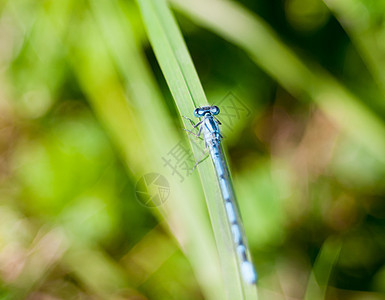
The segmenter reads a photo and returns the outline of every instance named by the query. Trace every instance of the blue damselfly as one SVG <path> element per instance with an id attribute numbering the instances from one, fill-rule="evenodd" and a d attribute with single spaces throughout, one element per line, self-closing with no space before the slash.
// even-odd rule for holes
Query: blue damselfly
<path id="1" fill-rule="evenodd" d="M 222 136 L 219 129 L 220 122 L 215 116 L 219 114 L 220 110 L 217 106 L 203 106 L 205 107 L 196 108 L 193 115 L 198 118 L 202 118 L 196 125 L 191 119 L 187 118 L 194 128 L 200 128 L 197 134 L 188 130 L 185 130 L 199 138 L 202 133 L 205 145 L 205 149 L 209 149 L 210 155 L 214 164 L 225 207 L 226 213 L 231 229 L 232 237 L 237 255 L 240 271 L 244 280 L 248 283 L 255 284 L 257 280 L 257 275 L 251 260 L 244 231 L 242 222 L 236 201 L 235 194 L 233 189 L 229 172 L 221 146 L 221 142 Z M 200 163 L 199 159 L 194 168 Z"/>

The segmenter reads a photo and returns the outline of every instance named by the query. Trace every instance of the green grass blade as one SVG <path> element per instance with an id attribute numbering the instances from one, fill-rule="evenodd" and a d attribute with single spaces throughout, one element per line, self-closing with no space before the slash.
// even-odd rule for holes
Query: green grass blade
<path id="1" fill-rule="evenodd" d="M 138 0 L 141 11 L 147 31 L 153 48 L 170 89 L 181 115 L 183 115 L 191 117 L 195 107 L 207 104 L 207 101 L 187 49 L 177 25 L 172 15 L 164 1 L 156 1 Z M 208 163 L 199 166 L 199 172 L 206 199 L 221 262 L 225 288 L 228 299 L 256 299 L 256 292 L 254 288 L 245 285 L 241 279 L 237 264 L 236 254 L 234 249 L 225 211 L 217 182 L 213 165 Z M 195 158 L 199 157 L 199 151 L 194 151 Z M 184 121 L 186 128 L 190 128 L 190 124 Z"/>
<path id="2" fill-rule="evenodd" d="M 325 299 L 327 286 L 328 286 L 329 279 L 332 272 L 333 267 L 338 259 L 341 249 L 341 240 L 330 238 L 325 241 L 322 247 L 314 265 L 312 273 L 309 280 L 305 296 L 305 300 L 321 300 Z"/>
<path id="3" fill-rule="evenodd" d="M 383 42 L 382 42 L 385 31 L 384 26 L 381 26 L 375 21 L 378 17 L 379 11 L 384 13 L 385 6 L 383 1 L 377 1 L 373 2 L 365 1 L 341 0 L 334 1 L 324 0 L 326 4 L 339 21 L 350 37 L 377 83 L 381 87 L 383 95 L 385 92 L 385 48 Z"/>
<path id="4" fill-rule="evenodd" d="M 145 66 L 141 65 L 142 58 L 138 57 L 138 51 L 135 47 L 135 42 L 127 30 L 125 38 L 118 41 L 125 41 L 131 46 L 123 45 L 122 51 L 127 51 L 127 67 L 122 67 L 123 76 L 127 86 L 137 87 L 129 90 L 127 99 L 111 58 L 124 59 L 107 39 L 107 43 L 111 48 L 109 53 L 100 33 L 96 30 L 97 24 L 92 23 L 92 17 L 87 17 L 83 28 L 76 26 L 76 40 L 81 36 L 81 42 L 72 50 L 73 66 L 81 86 L 97 115 L 105 126 L 124 157 L 131 172 L 140 176 L 146 173 L 155 171 L 166 175 L 161 156 L 179 141 L 174 128 L 169 128 L 168 116 L 164 114 L 164 107 L 159 106 L 161 102 L 153 91 L 148 95 L 143 94 L 150 88 L 156 90 L 144 73 Z M 216 267 L 216 255 L 207 222 L 197 199 L 200 191 L 196 189 L 194 181 L 185 181 L 182 186 L 177 177 L 167 177 L 172 192 L 168 200 L 155 213 L 161 221 L 166 217 L 169 227 L 179 241 L 190 260 L 208 300 L 222 298 L 221 284 L 218 278 L 219 268 Z M 111 1 L 102 2 L 98 1 L 92 3 L 92 11 L 103 31 L 108 32 L 114 28 L 116 33 L 121 34 L 119 25 L 111 21 L 110 10 Z M 142 88 L 137 82 L 146 83 Z M 109 102 L 106 106 L 106 96 Z M 127 24 L 122 28 L 128 29 Z M 162 223 L 167 229 L 166 222 Z M 143 71 L 137 73 L 138 68 Z M 104 12 L 102 17 L 100 10 Z"/>
<path id="5" fill-rule="evenodd" d="M 150 75 L 149 68 L 145 63 L 143 56 L 137 46 L 127 18 L 123 12 L 131 12 L 132 8 L 122 6 L 116 1 L 91 1 L 92 11 L 100 27 L 111 56 L 123 75 L 131 94 L 129 101 L 135 106 L 142 133 L 142 138 L 146 137 L 146 144 L 155 146 L 142 148 L 140 153 L 150 152 L 152 165 L 156 164 L 159 170 L 163 170 L 164 166 L 159 153 L 167 153 L 173 145 L 177 144 L 179 139 L 176 131 L 166 111 L 164 102 L 161 98 L 158 88 Z M 180 242 L 194 269 L 198 279 L 208 299 L 217 299 L 223 297 L 222 284 L 218 276 L 217 257 L 214 245 L 207 223 L 200 213 L 202 201 L 199 201 L 197 191 L 196 182 L 189 180 L 181 184 L 178 178 L 169 177 L 169 181 L 172 185 L 175 202 L 168 207 L 174 215 L 178 215 L 187 231 L 184 235 L 189 236 L 182 239 L 188 242 Z M 107 117 L 105 110 L 101 108 L 99 112 Z M 143 161 L 140 168 L 149 164 Z M 175 228 L 175 231 L 180 231 L 180 228 Z M 170 224 L 174 223 L 171 217 Z M 142 84 L 134 84 L 139 81 Z M 119 128 L 113 131 L 119 132 Z"/>
<path id="6" fill-rule="evenodd" d="M 282 42 L 274 31 L 257 16 L 253 14 L 235 2 L 223 0 L 171 0 L 177 9 L 189 16 L 199 24 L 211 30 L 241 48 L 263 69 L 294 95 L 305 100 L 309 98 L 313 101 L 337 124 L 350 135 L 365 146 L 379 161 L 385 163 L 385 138 L 385 127 L 384 122 L 326 71 L 314 64 L 311 68 L 298 57 Z M 222 13 L 217 14 L 218 10 Z"/>

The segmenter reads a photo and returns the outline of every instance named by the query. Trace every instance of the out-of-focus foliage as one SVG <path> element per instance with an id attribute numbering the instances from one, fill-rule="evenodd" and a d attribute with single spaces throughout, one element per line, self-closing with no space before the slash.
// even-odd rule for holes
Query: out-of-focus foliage
<path id="1" fill-rule="evenodd" d="M 195 163 L 186 150 L 187 145 L 176 108 L 147 39 L 136 3 L 128 0 L 0 0 L 0 299 L 223 299 L 216 251 L 197 175 L 188 172 Z M 385 299 L 385 161 L 383 129 L 385 125 L 385 60 L 385 8 L 382 1 L 340 0 L 221 1 L 217 0 L 193 1 L 173 0 L 177 18 L 209 101 L 224 108 L 220 114 L 234 182 L 252 254 L 260 276 L 258 299 Z M 148 173 L 161 173 L 169 184 L 169 196 L 164 204 L 156 208 L 145 206 L 138 198 L 138 180 Z M 185 155 L 184 161 L 176 161 L 175 150 Z"/>

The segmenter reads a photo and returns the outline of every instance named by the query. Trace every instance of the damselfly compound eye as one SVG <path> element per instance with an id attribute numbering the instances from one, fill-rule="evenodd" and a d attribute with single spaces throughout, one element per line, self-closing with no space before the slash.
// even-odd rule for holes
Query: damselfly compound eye
<path id="1" fill-rule="evenodd" d="M 215 115 L 219 114 L 220 111 L 218 107 L 216 106 L 212 106 L 210 109 L 211 114 Z"/>
<path id="2" fill-rule="evenodd" d="M 201 117 L 203 116 L 204 110 L 201 108 L 196 108 L 194 111 L 194 116 L 197 117 Z"/>

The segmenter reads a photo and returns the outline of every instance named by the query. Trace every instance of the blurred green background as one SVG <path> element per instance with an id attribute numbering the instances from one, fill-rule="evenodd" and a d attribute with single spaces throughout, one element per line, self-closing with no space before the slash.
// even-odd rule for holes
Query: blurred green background
<path id="1" fill-rule="evenodd" d="M 215 245 L 198 176 L 188 172 L 194 164 L 179 114 L 147 38 L 137 3 L 127 0 L 0 0 L 0 299 L 221 299 L 221 282 Z M 274 0 L 270 1 L 172 0 L 171 5 L 210 103 L 220 105 L 226 150 L 253 258 L 259 274 L 259 299 L 385 299 L 385 2 L 372 0 Z M 160 174 L 166 181 L 160 183 L 162 205 L 153 205 L 138 196 L 145 175 Z M 171 167 L 165 161 L 174 159 Z M 150 193 L 158 193 L 157 185 Z"/>

